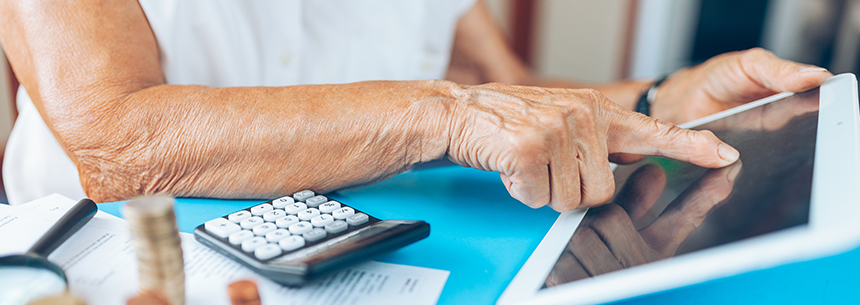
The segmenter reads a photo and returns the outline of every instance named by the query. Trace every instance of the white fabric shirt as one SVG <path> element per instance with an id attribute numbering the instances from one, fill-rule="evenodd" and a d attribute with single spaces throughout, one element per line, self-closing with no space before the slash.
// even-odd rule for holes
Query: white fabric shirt
<path id="1" fill-rule="evenodd" d="M 368 80 L 411 80 L 443 78 L 449 62 L 455 26 L 460 17 L 473 5 L 473 0 L 299 0 L 279 1 L 139 0 L 156 37 L 160 54 L 160 62 L 167 84 L 191 84 L 218 87 L 241 86 L 280 86 L 330 83 L 344 83 Z M 21 86 L 17 99 L 19 115 L 8 142 L 3 167 L 3 175 L 9 203 L 19 204 L 57 192 L 71 198 L 81 198 L 85 196 L 75 167 L 44 123 L 25 90 Z"/>

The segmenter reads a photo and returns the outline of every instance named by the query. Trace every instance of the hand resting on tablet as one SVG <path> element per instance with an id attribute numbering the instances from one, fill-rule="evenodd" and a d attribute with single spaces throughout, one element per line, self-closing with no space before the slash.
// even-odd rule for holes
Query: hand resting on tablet
<path id="1" fill-rule="evenodd" d="M 722 54 L 714 57 L 699 65 L 679 70 L 674 73 L 660 86 L 652 107 L 651 115 L 656 118 L 677 124 L 683 123 L 731 108 L 781 92 L 802 92 L 819 86 L 828 78 L 834 76 L 826 69 L 781 59 L 769 51 L 758 48 Z"/>

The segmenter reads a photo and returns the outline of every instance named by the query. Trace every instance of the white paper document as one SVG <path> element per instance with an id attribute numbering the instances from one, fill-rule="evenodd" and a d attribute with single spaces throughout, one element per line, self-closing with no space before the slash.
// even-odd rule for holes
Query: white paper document
<path id="1" fill-rule="evenodd" d="M 257 282 L 263 304 L 433 304 L 437 301 L 448 276 L 448 271 L 370 261 L 334 272 L 313 281 L 300 288 L 285 287 L 262 277 L 241 265 L 197 242 L 191 234 L 181 233 L 186 275 L 186 304 L 230 304 L 226 286 L 233 282 L 244 278 Z M 71 292 L 91 305 L 108 304 L 122 304 L 138 293 L 137 260 L 130 245 L 130 232 L 125 221 L 109 214 L 99 211 L 91 221 L 50 255 L 48 259 L 62 268 L 67 275 Z M 0 256 L 24 253 L 76 202 L 60 195 L 53 195 L 19 206 L 0 206 Z"/>

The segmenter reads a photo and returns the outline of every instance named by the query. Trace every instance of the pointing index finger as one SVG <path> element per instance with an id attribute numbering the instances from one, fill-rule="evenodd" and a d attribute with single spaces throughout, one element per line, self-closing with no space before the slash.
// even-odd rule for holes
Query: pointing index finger
<path id="1" fill-rule="evenodd" d="M 702 167 L 715 168 L 727 166 L 738 160 L 740 155 L 738 151 L 726 143 L 720 140 L 711 132 L 706 130 L 700 131 L 685 129 L 636 113 L 620 113 L 615 125 L 610 132 L 608 141 L 609 153 L 626 153 L 646 155 L 657 155 L 692 163 Z"/>

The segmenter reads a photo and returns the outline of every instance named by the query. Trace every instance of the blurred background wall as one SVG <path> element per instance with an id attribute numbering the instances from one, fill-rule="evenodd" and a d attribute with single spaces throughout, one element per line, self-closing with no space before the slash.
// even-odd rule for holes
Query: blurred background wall
<path id="1" fill-rule="evenodd" d="M 567 78 L 590 82 L 605 82 L 629 78 L 651 78 L 674 71 L 682 67 L 697 64 L 717 54 L 756 47 L 764 47 L 785 58 L 826 67 L 835 73 L 859 71 L 860 65 L 860 0 L 485 0 L 500 26 L 505 30 L 514 49 L 541 76 Z M 17 81 L 9 68 L 4 55 L 0 58 L 0 87 L 0 160 L 16 114 L 13 97 L 17 88 Z M 0 179 L 0 202 L 6 201 Z"/>
<path id="2" fill-rule="evenodd" d="M 860 66 L 858 59 L 860 44 L 860 0 L 555 0 L 486 0 L 500 25 L 505 28 L 515 48 L 525 49 L 524 57 L 540 75 L 565 77 L 586 81 L 602 82 L 628 78 L 648 78 L 672 72 L 682 67 L 696 64 L 721 53 L 758 47 L 769 49 L 781 57 L 825 67 L 836 73 L 857 71 Z M 529 38 L 521 38 L 522 34 L 511 29 L 530 28 Z M 522 15 L 530 15 L 524 23 Z"/>

